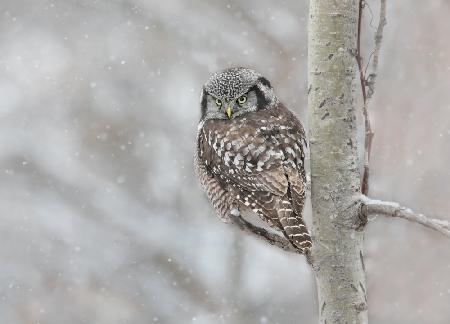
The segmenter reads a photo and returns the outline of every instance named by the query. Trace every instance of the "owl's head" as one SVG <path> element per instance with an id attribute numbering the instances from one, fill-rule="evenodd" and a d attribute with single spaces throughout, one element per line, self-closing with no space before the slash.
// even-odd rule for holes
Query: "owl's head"
<path id="1" fill-rule="evenodd" d="M 235 67 L 214 73 L 205 84 L 202 91 L 201 100 L 201 108 L 202 120 L 213 119 L 231 119 L 236 118 L 250 112 L 266 109 L 273 107 L 277 100 L 269 81 L 254 70 L 241 67 Z"/>

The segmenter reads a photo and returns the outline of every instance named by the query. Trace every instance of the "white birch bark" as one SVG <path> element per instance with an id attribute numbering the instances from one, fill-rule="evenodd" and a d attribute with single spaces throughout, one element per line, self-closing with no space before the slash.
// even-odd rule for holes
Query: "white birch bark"
<path id="1" fill-rule="evenodd" d="M 309 114 L 311 181 L 311 196 L 313 212 L 313 247 L 310 259 L 316 278 L 318 294 L 320 323 L 367 323 L 367 307 L 365 273 L 363 259 L 363 227 L 359 216 L 361 207 L 359 161 L 358 157 L 355 108 L 356 52 L 358 9 L 359 2 L 355 0 L 310 0 L 308 72 L 309 76 Z"/>

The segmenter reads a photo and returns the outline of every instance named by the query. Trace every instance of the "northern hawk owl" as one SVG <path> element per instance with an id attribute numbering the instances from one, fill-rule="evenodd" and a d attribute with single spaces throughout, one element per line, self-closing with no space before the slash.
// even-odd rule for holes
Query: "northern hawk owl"
<path id="1" fill-rule="evenodd" d="M 298 118 L 279 101 L 269 81 L 252 69 L 237 67 L 217 72 L 211 76 L 202 89 L 201 100 L 201 118 L 198 126 L 197 149 L 195 160 L 196 173 L 202 186 L 220 218 L 226 222 L 246 210 L 250 210 L 257 214 L 272 227 L 280 231 L 295 247 L 304 252 L 311 247 L 311 239 L 302 217 L 305 200 L 306 179 L 304 165 L 304 147 L 306 143 L 304 129 Z"/>

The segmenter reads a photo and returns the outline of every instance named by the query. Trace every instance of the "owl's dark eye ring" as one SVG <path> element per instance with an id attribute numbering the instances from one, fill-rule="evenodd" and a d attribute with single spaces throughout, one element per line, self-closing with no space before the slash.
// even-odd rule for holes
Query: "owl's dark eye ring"
<path id="1" fill-rule="evenodd" d="M 247 100 L 247 96 L 244 95 L 240 97 L 237 99 L 237 101 L 239 105 L 243 105 Z"/>
<path id="2" fill-rule="evenodd" d="M 222 105 L 222 101 L 220 99 L 216 99 L 215 102 L 218 107 L 220 107 Z"/>

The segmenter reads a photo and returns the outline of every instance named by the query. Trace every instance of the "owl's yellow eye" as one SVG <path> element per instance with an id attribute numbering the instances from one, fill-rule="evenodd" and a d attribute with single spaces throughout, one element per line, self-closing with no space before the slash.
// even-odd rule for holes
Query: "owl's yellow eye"
<path id="1" fill-rule="evenodd" d="M 244 95 L 240 97 L 237 99 L 237 101 L 239 105 L 243 105 L 247 100 L 247 96 Z"/>
<path id="2" fill-rule="evenodd" d="M 222 105 L 222 101 L 220 99 L 216 99 L 215 102 L 218 107 L 220 107 Z"/>

